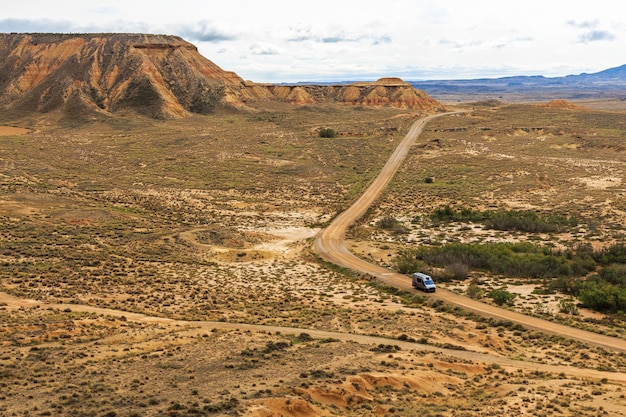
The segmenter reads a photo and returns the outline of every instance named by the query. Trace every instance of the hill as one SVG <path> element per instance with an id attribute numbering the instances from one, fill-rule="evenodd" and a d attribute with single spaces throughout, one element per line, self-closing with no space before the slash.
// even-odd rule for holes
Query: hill
<path id="1" fill-rule="evenodd" d="M 422 89 L 438 99 L 445 101 L 503 98 L 510 101 L 550 100 L 556 97 L 569 100 L 576 99 L 622 98 L 626 97 L 626 65 L 590 74 L 569 75 L 562 77 L 520 76 L 504 77 L 491 79 L 445 80 L 411 81 L 410 84 L 416 88 Z"/>
<path id="2" fill-rule="evenodd" d="M 60 111 L 72 117 L 96 113 L 117 113 L 129 110 L 152 118 L 180 118 L 192 113 L 206 114 L 221 106 L 248 107 L 259 101 L 278 100 L 300 105 L 329 101 L 337 101 L 352 105 L 386 105 L 404 108 L 414 108 L 428 111 L 441 108 L 441 104 L 399 79 L 383 79 L 379 82 L 345 86 L 278 86 L 246 82 L 234 72 L 226 71 L 201 55 L 194 45 L 176 36 L 136 34 L 0 34 L 0 107 L 20 113 Z"/>
<path id="3" fill-rule="evenodd" d="M 408 83 L 398 78 L 382 78 L 373 82 L 358 82 L 346 84 L 316 85 L 312 84 L 278 85 L 264 85 L 274 98 L 287 101 L 296 104 L 311 104 L 327 102 L 339 102 L 347 105 L 364 106 L 389 106 L 399 108 L 416 109 L 429 112 L 443 109 L 443 105 L 429 96 L 425 92 L 415 89 Z"/>
<path id="4" fill-rule="evenodd" d="M 130 109 L 145 115 L 158 118 L 183 116 L 186 112 L 205 113 L 211 111 L 225 96 L 225 86 L 241 83 L 241 79 L 234 73 L 225 71 L 200 55 L 194 46 L 178 37 L 171 36 L 118 34 L 113 35 L 5 34 L 0 36 L 0 105 L 24 111 L 48 112 L 59 109 L 69 113 L 94 112 L 117 112 Z"/>

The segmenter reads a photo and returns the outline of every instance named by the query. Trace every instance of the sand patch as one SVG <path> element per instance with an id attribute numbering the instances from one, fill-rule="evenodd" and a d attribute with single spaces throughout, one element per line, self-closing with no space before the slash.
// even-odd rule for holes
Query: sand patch
<path id="1" fill-rule="evenodd" d="M 31 130 L 29 129 L 22 128 L 10 126 L 0 126 L 0 136 L 21 135 L 26 134 L 31 132 Z"/>
<path id="2" fill-rule="evenodd" d="M 199 249 L 207 251 L 210 259 L 217 262 L 236 263 L 273 259 L 279 257 L 291 257 L 301 250 L 303 241 L 313 237 L 320 229 L 314 228 L 293 226 L 286 227 L 265 228 L 261 231 L 244 231 L 223 228 L 199 229 L 179 233 L 178 236 L 192 244 Z"/>
<path id="3" fill-rule="evenodd" d="M 586 186 L 591 188 L 600 189 L 605 189 L 613 187 L 620 186 L 622 182 L 621 178 L 617 177 L 582 177 L 576 179 Z"/>
<path id="4" fill-rule="evenodd" d="M 324 412 L 319 408 L 302 399 L 296 398 L 272 398 L 266 400 L 260 405 L 251 406 L 250 411 L 251 415 L 257 417 L 276 417 L 280 416 L 291 417 L 312 417 L 331 414 Z"/>

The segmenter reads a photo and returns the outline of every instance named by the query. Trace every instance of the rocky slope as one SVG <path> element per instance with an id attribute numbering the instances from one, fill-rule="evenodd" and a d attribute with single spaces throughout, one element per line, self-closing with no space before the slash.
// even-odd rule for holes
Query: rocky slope
<path id="1" fill-rule="evenodd" d="M 152 117 L 180 117 L 190 112 L 205 113 L 211 111 L 225 96 L 225 85 L 244 82 L 235 74 L 225 71 L 200 55 L 194 46 L 180 38 L 171 36 L 111 34 L 102 35 L 0 34 L 0 105 L 44 112 L 59 109 L 70 111 L 90 110 L 112 112 L 130 109 Z"/>
<path id="2" fill-rule="evenodd" d="M 373 106 L 385 105 L 430 111 L 442 108 L 438 102 L 399 79 L 382 79 L 376 82 L 334 86 L 293 86 L 258 84 L 245 81 L 235 73 L 224 70 L 198 53 L 195 46 L 176 36 L 131 34 L 0 34 L 0 107 L 25 112 L 47 112 L 58 110 L 73 116 L 97 112 L 110 114 L 130 110 L 150 117 L 161 118 L 183 117 L 192 113 L 206 114 L 223 105 L 253 107 L 256 102 L 268 100 L 280 100 L 299 105 L 333 101 L 350 105 Z"/>
<path id="3" fill-rule="evenodd" d="M 560 99 L 554 99 L 546 103 L 537 105 L 541 107 L 561 109 L 574 110 L 585 110 L 589 108 L 583 106 L 577 105 L 566 100 Z"/>
<path id="4" fill-rule="evenodd" d="M 291 86 L 279 85 L 266 87 L 272 94 L 276 98 L 296 104 L 312 104 L 331 101 L 343 103 L 348 105 L 367 106 L 377 106 L 386 105 L 401 108 L 409 108 L 427 111 L 442 109 L 442 105 L 422 91 L 415 89 L 409 84 L 398 78 L 383 78 L 373 82 L 362 82 L 345 85 L 297 85 Z"/>

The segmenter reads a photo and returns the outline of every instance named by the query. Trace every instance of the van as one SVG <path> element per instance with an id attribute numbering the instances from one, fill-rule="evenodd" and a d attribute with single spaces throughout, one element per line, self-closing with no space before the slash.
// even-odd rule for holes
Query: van
<path id="1" fill-rule="evenodd" d="M 432 278 L 428 275 L 418 272 L 413 274 L 412 280 L 412 284 L 414 288 L 419 289 L 426 292 L 436 292 L 436 286 Z"/>

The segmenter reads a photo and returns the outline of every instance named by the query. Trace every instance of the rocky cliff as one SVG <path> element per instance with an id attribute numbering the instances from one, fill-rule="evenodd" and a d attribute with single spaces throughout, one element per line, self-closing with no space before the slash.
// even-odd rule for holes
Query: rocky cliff
<path id="1" fill-rule="evenodd" d="M 115 112 L 128 109 L 153 117 L 179 117 L 191 112 L 204 113 L 209 112 L 225 97 L 225 85 L 244 83 L 236 74 L 224 71 L 198 53 L 196 47 L 180 38 L 172 36 L 116 34 L 89 35 L 23 34 L 0 34 L 0 105 L 44 112 L 58 109 L 73 110 L 90 109 L 96 111 Z"/>
<path id="2" fill-rule="evenodd" d="M 431 111 L 442 108 L 441 104 L 397 78 L 382 79 L 376 82 L 331 86 L 293 86 L 258 84 L 244 81 L 237 74 L 224 70 L 198 53 L 195 46 L 176 36 L 131 34 L 0 34 L 0 107 L 26 111 L 47 112 L 59 110 L 68 114 L 79 114 L 92 112 L 113 113 L 131 111 L 155 118 L 183 117 L 192 113 L 206 114 L 223 105 L 253 107 L 254 103 L 269 100 L 282 100 L 297 105 L 327 102 L 340 102 L 348 105 L 371 106 L 385 105 Z"/>
<path id="3" fill-rule="evenodd" d="M 266 86 L 274 98 L 286 101 L 295 104 L 311 104 L 329 102 L 338 102 L 355 106 L 388 106 L 415 109 L 429 112 L 443 109 L 442 104 L 430 97 L 422 91 L 415 89 L 409 84 L 398 78 L 383 78 L 373 82 L 362 82 L 345 85 L 300 85 L 288 86 L 282 85 Z"/>

